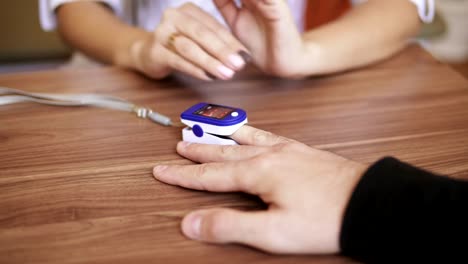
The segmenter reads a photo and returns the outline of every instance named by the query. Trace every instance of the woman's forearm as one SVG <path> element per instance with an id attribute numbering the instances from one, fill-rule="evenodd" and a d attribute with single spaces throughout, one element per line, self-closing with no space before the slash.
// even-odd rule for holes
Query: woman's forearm
<path id="1" fill-rule="evenodd" d="M 99 3 L 84 1 L 66 4 L 58 8 L 57 15 L 60 35 L 68 44 L 94 59 L 104 63 L 114 64 L 126 67 L 131 67 L 130 47 L 135 41 L 150 37 L 151 33 L 126 24 L 118 19 L 109 8 Z"/>
<path id="2" fill-rule="evenodd" d="M 320 74 L 340 71 L 358 67 L 386 58 L 404 47 L 408 39 L 414 36 L 419 32 L 420 24 L 416 7 L 409 0 L 368 0 L 367 2 L 354 8 L 336 21 L 305 33 L 303 36 L 306 54 L 304 64 L 304 75 Z"/>

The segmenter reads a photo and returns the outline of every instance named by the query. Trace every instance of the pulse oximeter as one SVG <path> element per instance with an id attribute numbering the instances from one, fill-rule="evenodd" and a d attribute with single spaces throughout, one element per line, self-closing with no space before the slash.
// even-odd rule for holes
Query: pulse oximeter
<path id="1" fill-rule="evenodd" d="M 180 117 L 182 123 L 188 126 L 182 130 L 182 136 L 184 141 L 195 143 L 225 145 L 237 145 L 237 142 L 230 138 L 229 136 L 233 134 L 241 127 L 248 122 L 246 112 L 242 109 L 225 106 L 206 103 L 198 103 L 183 112 Z"/>

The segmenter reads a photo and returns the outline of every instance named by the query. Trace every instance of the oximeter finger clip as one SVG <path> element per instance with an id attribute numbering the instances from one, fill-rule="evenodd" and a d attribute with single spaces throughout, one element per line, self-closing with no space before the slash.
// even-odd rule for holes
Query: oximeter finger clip
<path id="1" fill-rule="evenodd" d="M 188 126 L 182 130 L 182 135 L 183 141 L 194 143 L 225 145 L 237 145 L 238 143 L 229 137 L 237 131 L 241 127 L 248 122 L 246 112 L 242 109 L 226 106 L 204 103 L 198 103 L 183 112 L 180 117 L 182 123 Z"/>

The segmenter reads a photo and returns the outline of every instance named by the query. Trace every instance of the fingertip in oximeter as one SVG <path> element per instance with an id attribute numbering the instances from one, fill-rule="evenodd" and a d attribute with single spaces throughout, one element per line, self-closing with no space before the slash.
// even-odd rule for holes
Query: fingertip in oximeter
<path id="1" fill-rule="evenodd" d="M 198 103 L 183 112 L 180 117 L 181 118 L 181 122 L 188 126 L 182 130 L 183 141 L 195 143 L 225 145 L 237 145 L 237 142 L 230 138 L 229 136 L 235 133 L 242 126 L 247 123 L 247 115 L 245 111 L 241 109 L 232 107 L 205 103 Z"/>

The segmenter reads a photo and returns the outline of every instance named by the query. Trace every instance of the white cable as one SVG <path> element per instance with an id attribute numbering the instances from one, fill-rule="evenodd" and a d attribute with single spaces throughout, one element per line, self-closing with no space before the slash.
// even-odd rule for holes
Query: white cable
<path id="1" fill-rule="evenodd" d="M 79 106 L 83 105 L 79 102 L 63 101 L 52 101 L 31 97 L 20 95 L 6 95 L 4 96 L 0 96 L 0 105 L 4 105 L 17 103 L 24 102 L 33 102 L 50 105 L 61 106 Z"/>
<path id="2" fill-rule="evenodd" d="M 173 124 L 170 118 L 146 108 L 137 106 L 121 98 L 104 95 L 92 94 L 58 94 L 36 93 L 31 93 L 16 89 L 4 87 L 0 87 L 0 105 L 4 105 L 23 102 L 34 102 L 42 104 L 58 106 L 93 106 L 129 112 L 135 112 L 138 117 L 147 118 L 157 123 L 167 126 L 171 126 Z"/>
<path id="3" fill-rule="evenodd" d="M 40 98 L 44 99 L 55 100 L 86 100 L 95 99 L 115 101 L 125 102 L 128 103 L 125 99 L 120 98 L 111 96 L 95 94 L 59 94 L 39 93 L 35 93 L 27 92 L 17 89 L 10 88 L 4 87 L 0 87 L 0 95 L 5 94 L 14 94 Z"/>

